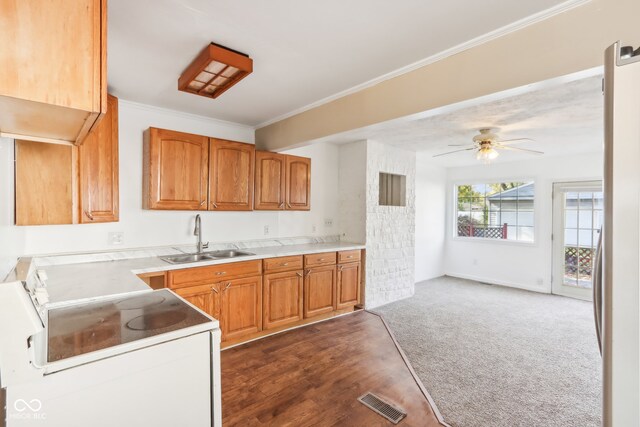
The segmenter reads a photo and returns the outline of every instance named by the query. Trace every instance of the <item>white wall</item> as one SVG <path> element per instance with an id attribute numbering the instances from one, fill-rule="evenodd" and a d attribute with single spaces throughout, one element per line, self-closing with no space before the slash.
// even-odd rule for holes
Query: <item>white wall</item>
<path id="1" fill-rule="evenodd" d="M 374 141 L 367 141 L 366 157 L 367 161 L 366 206 L 366 307 L 371 308 L 412 296 L 415 289 L 415 191 L 416 153 Z M 406 175 L 406 206 L 379 206 L 379 172 Z"/>
<path id="2" fill-rule="evenodd" d="M 415 281 L 419 282 L 444 275 L 444 258 L 446 227 L 446 169 L 438 165 L 431 163 L 431 156 L 424 153 L 417 153 L 416 157 L 415 244 Z"/>
<path id="3" fill-rule="evenodd" d="M 25 240 L 24 231 L 17 227 L 12 227 L 14 212 L 14 174 L 13 169 L 14 149 L 13 140 L 0 138 L 0 177 L 0 282 L 13 268 L 18 258 L 24 251 Z"/>
<path id="4" fill-rule="evenodd" d="M 340 235 L 342 240 L 362 243 L 366 242 L 366 195 L 367 163 L 366 158 L 367 140 L 339 145 L 339 201 L 340 207 L 339 211 Z"/>
<path id="5" fill-rule="evenodd" d="M 5 201 L 13 199 L 13 186 L 2 185 L 2 236 L 4 242 L 4 234 L 22 236 L 23 245 L 17 244 L 11 252 L 19 255 L 119 249 L 152 246 L 184 244 L 195 243 L 195 238 L 192 234 L 195 212 L 142 210 L 142 175 L 143 131 L 151 126 L 253 143 L 254 132 L 252 128 L 235 124 L 129 102 L 121 100 L 119 104 L 120 219 L 118 223 L 18 227 L 12 226 L 13 220 Z M 288 153 L 312 157 L 312 195 L 310 212 L 271 212 L 267 211 L 231 212 L 202 212 L 203 236 L 204 241 L 220 242 L 268 238 L 337 234 L 339 229 L 337 213 L 338 199 L 338 147 L 331 144 L 318 144 L 288 151 Z M 13 143 L 9 141 L 2 141 L 2 173 L 12 177 L 12 164 L 5 153 Z M 109 245 L 108 232 L 124 232 L 124 245 L 115 246 Z M 333 220 L 333 226 L 325 226 L 325 219 Z M 269 235 L 264 234 L 264 226 L 269 226 Z"/>
<path id="6" fill-rule="evenodd" d="M 445 254 L 445 273 L 448 275 L 543 292 L 551 292 L 552 256 L 551 234 L 552 230 L 552 187 L 554 182 L 562 182 L 601 179 L 603 175 L 602 168 L 603 159 L 601 154 L 581 154 L 577 155 L 536 159 L 508 163 L 449 168 L 447 172 L 447 216 Z M 468 240 L 453 237 L 454 201 L 454 185 L 463 183 L 511 181 L 533 179 L 536 185 L 535 204 L 535 242 L 531 244 L 517 242 Z"/>

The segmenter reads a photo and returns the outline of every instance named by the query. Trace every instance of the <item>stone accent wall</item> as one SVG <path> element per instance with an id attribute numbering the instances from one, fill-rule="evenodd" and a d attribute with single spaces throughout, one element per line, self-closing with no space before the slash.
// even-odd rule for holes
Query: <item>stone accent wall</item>
<path id="1" fill-rule="evenodd" d="M 416 153 L 374 141 L 368 141 L 367 146 L 366 246 L 367 250 L 366 271 L 366 307 L 371 308 L 412 296 L 414 292 L 415 278 L 415 189 Z M 406 175 L 406 206 L 379 206 L 379 172 Z"/>
<path id="2" fill-rule="evenodd" d="M 365 304 L 367 308 L 372 308 L 414 295 L 415 273 L 415 191 L 416 153 L 371 140 L 345 144 L 340 147 L 339 187 L 341 240 L 365 243 L 367 252 L 365 268 Z M 379 206 L 379 172 L 406 175 L 406 206 Z"/>

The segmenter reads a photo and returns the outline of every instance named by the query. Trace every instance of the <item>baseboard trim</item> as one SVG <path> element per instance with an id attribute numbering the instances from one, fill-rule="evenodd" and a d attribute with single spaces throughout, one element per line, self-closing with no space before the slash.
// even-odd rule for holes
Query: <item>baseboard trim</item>
<path id="1" fill-rule="evenodd" d="M 447 273 L 443 276 L 469 280 L 471 280 L 484 283 L 506 287 L 520 289 L 540 293 L 546 294 L 550 294 L 552 292 L 550 290 L 512 282 L 500 281 L 493 279 L 471 275 L 456 273 Z"/>

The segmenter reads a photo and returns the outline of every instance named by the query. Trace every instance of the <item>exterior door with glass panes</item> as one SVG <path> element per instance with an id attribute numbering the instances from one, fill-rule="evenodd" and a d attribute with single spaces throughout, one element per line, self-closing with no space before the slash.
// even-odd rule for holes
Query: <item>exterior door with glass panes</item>
<path id="1" fill-rule="evenodd" d="M 593 268 L 596 249 L 603 220 L 603 194 L 601 181 L 558 183 L 554 184 L 553 199 L 553 264 L 552 293 L 586 300 L 592 300 Z"/>

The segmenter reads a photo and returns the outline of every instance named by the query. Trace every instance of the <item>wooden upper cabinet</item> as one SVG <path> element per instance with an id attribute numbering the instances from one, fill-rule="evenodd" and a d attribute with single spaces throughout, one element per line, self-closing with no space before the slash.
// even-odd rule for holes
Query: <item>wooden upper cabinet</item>
<path id="1" fill-rule="evenodd" d="M 0 39 L 4 42 L 0 52 L 0 128 L 3 135 L 21 139 L 45 141 L 67 141 L 80 144 L 107 110 L 106 55 L 106 38 L 107 21 L 106 0 L 53 0 L 45 2 L 34 0 L 0 0 Z"/>
<path id="2" fill-rule="evenodd" d="M 114 222 L 119 220 L 119 179 L 118 156 L 118 98 L 109 95 L 107 112 L 98 125 L 92 130 L 83 143 L 78 147 L 79 175 L 80 190 L 79 195 L 79 219 L 81 223 Z"/>
<path id="3" fill-rule="evenodd" d="M 255 156 L 255 173 L 256 177 L 255 184 L 255 198 L 254 209 L 259 210 L 278 210 L 285 209 L 285 185 L 286 155 L 264 151 L 256 151 Z"/>
<path id="4" fill-rule="evenodd" d="M 144 168 L 143 175 L 144 179 L 143 204 L 146 209 L 180 210 L 207 210 L 209 137 L 155 128 L 150 128 L 145 132 L 144 151 Z"/>
<path id="5" fill-rule="evenodd" d="M 76 165 L 77 147 L 57 144 L 48 144 L 31 141 L 15 140 L 15 225 L 69 224 L 76 222 L 75 207 L 77 182 Z"/>
<path id="6" fill-rule="evenodd" d="M 256 181 L 254 210 L 310 210 L 311 172 L 311 159 L 307 158 L 261 151 L 256 151 Z"/>
<path id="7" fill-rule="evenodd" d="M 210 138 L 209 159 L 209 210 L 253 210 L 254 169 L 255 146 L 250 144 L 213 138 Z"/>
<path id="8" fill-rule="evenodd" d="M 290 210 L 310 210 L 311 171 L 311 159 L 302 157 L 286 155 L 286 207 Z"/>

